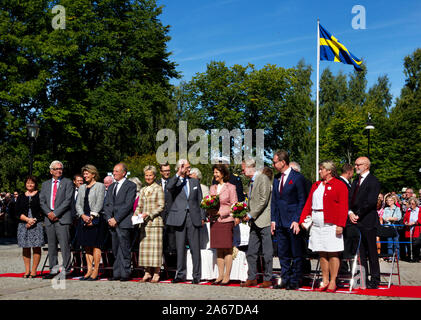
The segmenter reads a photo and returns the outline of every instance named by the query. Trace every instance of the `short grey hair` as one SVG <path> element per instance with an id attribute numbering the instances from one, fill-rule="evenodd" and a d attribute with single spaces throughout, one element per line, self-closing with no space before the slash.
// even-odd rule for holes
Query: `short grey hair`
<path id="1" fill-rule="evenodd" d="M 188 163 L 188 160 L 186 159 L 179 159 L 176 165 L 175 170 L 175 171 L 179 171 L 178 170 L 181 166 L 183 164 Z"/>
<path id="2" fill-rule="evenodd" d="M 296 162 L 290 162 L 290 167 L 293 167 L 291 168 L 298 172 L 301 172 L 301 168 L 299 164 Z"/>
<path id="3" fill-rule="evenodd" d="M 419 201 L 416 197 L 413 197 L 409 198 L 408 203 L 410 204 L 413 200 L 418 208 L 419 205 Z"/>
<path id="4" fill-rule="evenodd" d="M 200 180 L 202 179 L 202 175 L 201 171 L 197 168 L 193 168 L 190 170 L 190 174 L 196 174 L 199 181 Z"/>
<path id="5" fill-rule="evenodd" d="M 147 171 L 151 171 L 154 175 L 156 178 L 157 174 L 157 170 L 155 166 L 151 165 L 146 165 L 148 166 L 145 166 L 143 170 L 145 174 L 146 172 Z"/>
<path id="6" fill-rule="evenodd" d="M 250 168 L 254 168 L 256 167 L 256 163 L 255 159 L 247 159 L 243 161 L 245 162 L 244 163 L 246 167 Z"/>
<path id="7" fill-rule="evenodd" d="M 63 163 L 57 160 L 55 160 L 52 162 L 51 163 L 49 167 L 49 169 L 53 169 L 57 164 L 58 166 L 58 164 L 62 166 L 63 169 L 64 167 Z"/>
<path id="8" fill-rule="evenodd" d="M 137 177 L 131 177 L 133 178 L 129 178 L 128 180 L 134 182 L 136 184 L 137 188 L 137 192 L 139 192 L 141 190 L 142 186 L 142 184 L 139 178 Z"/>

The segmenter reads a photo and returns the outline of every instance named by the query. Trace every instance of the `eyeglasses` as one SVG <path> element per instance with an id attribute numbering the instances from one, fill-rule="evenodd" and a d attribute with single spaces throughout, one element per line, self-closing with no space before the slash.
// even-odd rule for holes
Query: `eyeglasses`
<path id="1" fill-rule="evenodd" d="M 364 163 L 360 163 L 360 164 L 355 163 L 355 166 L 360 166 L 364 165 Z"/>
<path id="2" fill-rule="evenodd" d="M 171 170 L 161 170 L 161 172 L 171 172 Z"/>
<path id="3" fill-rule="evenodd" d="M 52 168 L 53 171 L 62 170 L 64 169 L 62 168 Z"/>

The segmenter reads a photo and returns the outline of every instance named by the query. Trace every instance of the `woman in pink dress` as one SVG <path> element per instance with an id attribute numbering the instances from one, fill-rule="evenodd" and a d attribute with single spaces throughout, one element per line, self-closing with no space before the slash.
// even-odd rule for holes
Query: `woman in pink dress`
<path id="1" fill-rule="evenodd" d="M 217 164 L 213 166 L 214 177 L 217 183 L 211 186 L 210 191 L 210 195 L 219 195 L 220 207 L 218 212 L 219 217 L 215 222 L 211 222 L 210 231 L 210 247 L 217 249 L 217 255 L 218 277 L 212 284 L 217 285 L 228 285 L 230 281 L 230 276 L 233 260 L 232 254 L 233 252 L 233 231 L 234 225 L 240 223 L 239 219 L 233 219 L 231 212 L 231 206 L 238 201 L 235 185 L 228 183 L 229 175 L 229 169 L 223 164 Z"/>

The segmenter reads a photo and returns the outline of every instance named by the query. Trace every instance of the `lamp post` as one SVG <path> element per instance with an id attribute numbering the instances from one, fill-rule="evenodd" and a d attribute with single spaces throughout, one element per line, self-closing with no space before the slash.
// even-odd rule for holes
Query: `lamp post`
<path id="1" fill-rule="evenodd" d="M 30 158 L 29 175 L 32 175 L 33 167 L 33 165 L 34 145 L 39 133 L 39 125 L 37 124 L 35 119 L 33 117 L 32 122 L 26 124 L 27 128 L 27 134 L 30 141 Z"/>
<path id="2" fill-rule="evenodd" d="M 368 116 L 368 120 L 366 124 L 365 130 L 369 131 L 367 132 L 368 136 L 367 157 L 370 158 L 370 131 L 374 129 L 375 128 L 372 122 L 371 115 L 369 111 Z"/>

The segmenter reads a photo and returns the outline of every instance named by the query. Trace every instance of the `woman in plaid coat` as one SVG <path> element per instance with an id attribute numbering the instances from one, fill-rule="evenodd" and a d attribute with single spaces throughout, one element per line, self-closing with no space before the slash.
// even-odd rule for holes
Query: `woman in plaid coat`
<path id="1" fill-rule="evenodd" d="M 165 202 L 163 189 L 155 181 L 157 171 L 155 167 L 149 165 L 144 168 L 145 181 L 147 185 L 141 189 L 138 204 L 134 215 L 138 215 L 142 217 L 144 222 L 140 224 L 139 266 L 145 267 L 145 275 L 139 282 L 151 282 L 155 283 L 159 281 L 159 274 L 162 263 L 163 245 L 163 229 L 164 225 L 162 220 L 161 213 L 164 209 Z"/>

